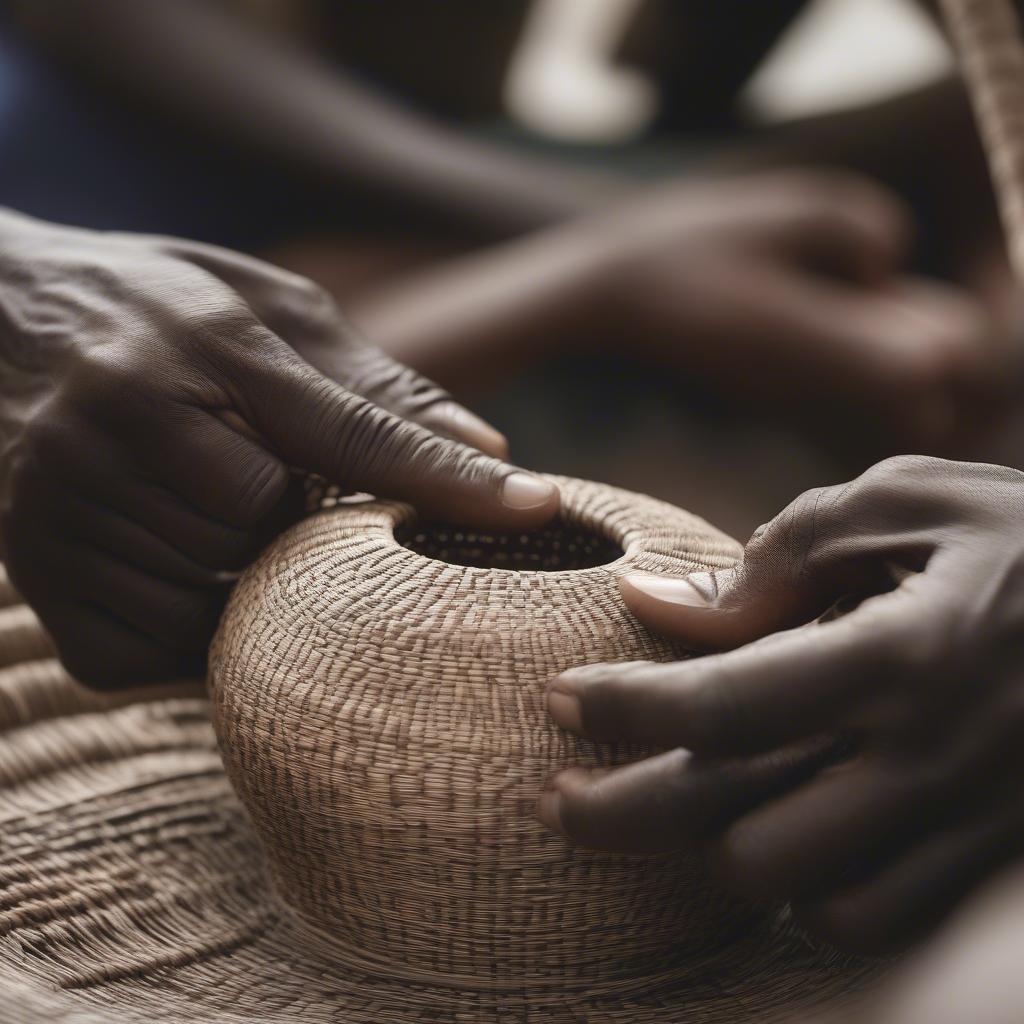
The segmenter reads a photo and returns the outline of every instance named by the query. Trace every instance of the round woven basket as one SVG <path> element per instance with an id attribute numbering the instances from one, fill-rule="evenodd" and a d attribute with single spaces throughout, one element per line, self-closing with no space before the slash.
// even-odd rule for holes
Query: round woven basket
<path id="1" fill-rule="evenodd" d="M 545 685 L 558 671 L 588 662 L 681 658 L 686 653 L 641 628 L 619 597 L 616 577 L 636 568 L 673 573 L 732 564 L 740 548 L 699 519 L 665 504 L 595 484 L 559 479 L 564 505 L 559 523 L 530 535 L 495 536 L 419 523 L 408 506 L 382 503 L 323 512 L 286 534 L 241 581 L 225 614 L 210 666 L 215 724 L 229 774 L 260 835 L 278 887 L 287 902 L 328 935 L 346 961 L 454 986 L 598 988 L 641 984 L 729 941 L 758 911 L 726 899 L 708 885 L 695 852 L 646 860 L 576 850 L 536 822 L 535 802 L 554 771 L 572 765 L 611 765 L 648 752 L 598 747 L 557 730 L 545 714 Z"/>
<path id="2" fill-rule="evenodd" d="M 728 901 L 708 885 L 694 856 L 633 861 L 574 850 L 536 824 L 533 805 L 550 772 L 572 763 L 600 764 L 637 757 L 639 750 L 591 748 L 552 728 L 541 700 L 547 677 L 564 667 L 590 660 L 674 657 L 681 654 L 639 628 L 620 602 L 615 577 L 633 568 L 672 573 L 731 564 L 739 548 L 698 519 L 653 500 L 595 485 L 563 480 L 562 524 L 535 535 L 490 538 L 416 523 L 407 507 L 380 502 L 323 511 L 279 538 L 239 583 L 212 654 L 212 705 L 189 690 L 98 696 L 80 689 L 61 669 L 36 619 L 0 582 L 0 1024 L 581 1024 L 747 1024 L 804 1020 L 810 1008 L 845 998 L 875 972 L 807 941 L 782 912 Z"/>

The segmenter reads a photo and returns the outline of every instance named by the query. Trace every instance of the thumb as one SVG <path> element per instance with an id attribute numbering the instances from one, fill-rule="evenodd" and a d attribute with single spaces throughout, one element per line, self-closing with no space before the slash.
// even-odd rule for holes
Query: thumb
<path id="1" fill-rule="evenodd" d="M 626 605 L 644 626 L 693 650 L 720 650 L 733 648 L 785 627 L 769 589 L 749 585 L 743 572 L 737 568 L 694 573 L 685 578 L 636 573 L 622 577 L 619 582 L 620 592 Z"/>
<path id="2" fill-rule="evenodd" d="M 862 518 L 856 497 L 855 484 L 821 488 L 803 494 L 771 521 L 758 529 L 746 546 L 741 562 L 731 569 L 693 573 L 683 578 L 644 573 L 630 574 L 620 579 L 620 593 L 631 612 L 647 627 L 694 650 L 721 650 L 739 647 L 773 633 L 804 625 L 832 609 L 840 610 L 839 601 L 891 589 L 894 582 L 885 533 L 876 543 L 858 522 Z"/>
<path id="3" fill-rule="evenodd" d="M 270 358 L 249 366 L 236 377 L 237 397 L 249 422 L 284 461 L 351 490 L 367 491 L 378 496 L 408 501 L 427 517 L 495 529 L 526 529 L 541 525 L 555 515 L 560 504 L 556 485 L 458 442 L 440 437 L 421 425 L 402 419 L 325 377 L 282 346 Z"/>

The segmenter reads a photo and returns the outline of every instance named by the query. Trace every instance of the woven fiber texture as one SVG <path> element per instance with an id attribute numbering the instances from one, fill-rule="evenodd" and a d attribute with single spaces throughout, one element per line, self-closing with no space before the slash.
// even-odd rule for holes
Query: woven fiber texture
<path id="1" fill-rule="evenodd" d="M 1024 44 L 1020 17 L 1012 0 L 940 0 L 942 10 L 959 59 L 981 137 L 985 146 L 1003 223 L 1011 262 L 1018 280 L 1024 281 Z"/>
<path id="2" fill-rule="evenodd" d="M 239 585 L 223 622 L 211 665 L 212 710 L 231 782 L 218 755 L 209 703 L 189 690 L 97 697 L 78 688 L 53 660 L 41 628 L 7 589 L 0 615 L 0 652 L 21 651 L 0 666 L 0 1024 L 213 1024 L 421 1024 L 450 1021 L 504 1024 L 740 1024 L 801 1019 L 806 1008 L 832 1002 L 867 980 L 872 972 L 808 943 L 779 913 L 728 902 L 710 890 L 692 857 L 635 862 L 576 852 L 535 825 L 532 806 L 548 772 L 575 761 L 596 764 L 636 756 L 638 750 L 597 751 L 550 728 L 538 697 L 549 672 L 597 658 L 673 657 L 678 653 L 640 630 L 619 602 L 614 578 L 634 565 L 672 572 L 731 563 L 738 548 L 699 520 L 657 502 L 594 485 L 562 481 L 566 507 L 561 528 L 524 538 L 488 538 L 415 524 L 405 507 L 377 502 L 315 514 L 275 542 Z M 469 568 L 456 559 L 550 570 Z"/>

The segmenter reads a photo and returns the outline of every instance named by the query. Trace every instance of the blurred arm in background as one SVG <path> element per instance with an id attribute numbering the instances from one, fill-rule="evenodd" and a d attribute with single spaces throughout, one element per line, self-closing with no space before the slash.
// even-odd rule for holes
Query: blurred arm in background
<path id="1" fill-rule="evenodd" d="M 426 269 L 353 298 L 346 307 L 359 327 L 396 357 L 464 392 L 487 387 L 544 355 L 618 349 L 687 372 L 739 400 L 812 423 L 858 421 L 863 441 L 933 450 L 982 420 L 1002 391 L 1009 343 L 987 311 L 958 288 L 911 274 L 906 261 L 913 234 L 909 213 L 894 195 L 864 177 L 834 172 L 778 171 L 752 176 L 660 186 L 603 212 Z"/>
<path id="2" fill-rule="evenodd" d="M 617 194 L 620 188 L 611 178 L 476 142 L 439 120 L 419 116 L 299 47 L 201 0 L 41 0 L 5 0 L 29 32 L 81 70 L 116 87 L 134 102 L 148 103 L 166 115 L 269 158 L 307 178 L 347 186 L 378 200 L 395 200 L 450 218 L 469 230 L 489 234 L 517 233 L 587 210 Z"/>
<path id="3" fill-rule="evenodd" d="M 119 86 L 121 94 L 280 164 L 284 189 L 312 179 L 336 183 L 340 207 L 365 200 L 385 208 L 408 206 L 438 219 L 448 237 L 428 265 L 370 274 L 354 284 L 332 280 L 347 248 L 358 253 L 359 239 L 345 239 L 318 264 L 277 248 L 271 256 L 327 285 L 365 330 L 387 350 L 452 387 L 465 390 L 546 355 L 608 349 L 636 353 L 708 382 L 711 388 L 815 421 L 815 412 L 861 419 L 894 450 L 946 450 L 946 442 L 991 409 L 1009 357 L 1009 315 L 993 315 L 990 286 L 981 306 L 968 291 L 913 276 L 914 258 L 924 253 L 926 268 L 975 287 L 979 260 L 999 266 L 998 245 L 978 244 L 978 259 L 959 256 L 975 245 L 954 237 L 950 211 L 970 210 L 961 220 L 975 233 L 992 222 L 970 120 L 955 88 L 942 87 L 849 113 L 810 120 L 715 147 L 669 184 L 650 190 L 620 176 L 482 141 L 453 122 L 420 114 L 314 56 L 199 0 L 23 2 L 15 6 L 39 38 L 87 73 Z M 724 131 L 726 102 L 801 3 L 789 0 L 754 10 L 731 2 L 719 13 L 704 13 L 667 72 L 675 106 L 689 105 L 681 124 L 715 120 Z M 910 214 L 881 187 L 855 179 L 811 174 L 741 178 L 736 173 L 796 162 L 853 167 L 913 194 Z M 445 259 L 459 234 L 517 238 L 495 246 Z M 445 76 L 468 47 L 444 49 L 435 37 L 424 60 Z M 938 201 L 948 187 L 966 192 L 967 201 Z M 732 172 L 735 181 L 698 184 L 712 173 Z M 707 95 L 692 88 L 694 75 L 707 78 Z M 392 47 L 409 46 L 405 23 Z M 970 163 L 971 187 L 955 164 Z M 922 233 L 916 225 L 941 210 Z"/>

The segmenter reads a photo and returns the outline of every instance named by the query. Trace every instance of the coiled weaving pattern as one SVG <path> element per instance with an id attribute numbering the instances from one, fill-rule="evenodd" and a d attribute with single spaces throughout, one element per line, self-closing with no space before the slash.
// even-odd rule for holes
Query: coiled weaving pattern
<path id="1" fill-rule="evenodd" d="M 468 572 L 477 599 L 452 618 L 404 566 L 429 560 L 397 544 L 391 530 L 409 511 L 377 503 L 316 515 L 273 544 L 242 586 L 223 627 L 214 661 L 218 727 L 231 774 L 257 824 L 255 831 L 222 766 L 207 701 L 193 686 L 101 697 L 81 689 L 62 671 L 39 624 L 0 576 L 0 1024 L 422 1024 L 455 1021 L 477 1024 L 743 1024 L 788 1019 L 849 989 L 865 976 L 864 968 L 811 945 L 776 913 L 735 906 L 710 892 L 691 863 L 674 866 L 670 883 L 637 868 L 577 855 L 533 826 L 532 802 L 548 766 L 607 758 L 548 728 L 534 691 L 548 671 L 582 657 L 666 657 L 673 653 L 629 624 L 629 650 L 617 636 L 624 621 L 613 578 L 632 563 L 672 571 L 731 562 L 737 547 L 698 520 L 656 503 L 603 488 L 566 483 L 572 528 L 546 545 L 602 529 L 627 551 L 617 564 L 542 575 L 488 586 L 493 570 Z M 435 664 L 451 675 L 477 643 L 480 658 L 509 654 L 517 682 L 476 671 L 432 700 L 425 672 Z M 391 624 L 357 652 L 365 671 L 324 677 L 323 666 L 344 663 L 350 627 L 378 615 L 386 606 Z M 560 576 L 588 579 L 579 607 L 551 604 Z M 468 586 L 465 567 L 432 563 L 452 601 Z M 674 959 L 659 945 L 671 929 L 670 913 L 647 894 L 681 910 L 682 941 Z M 653 956 L 644 970 L 609 924 L 612 920 Z M 437 632 L 457 622 L 469 647 L 437 646 Z M 605 557 L 603 545 L 571 541 L 579 564 Z M 534 631 L 563 636 L 584 618 L 584 640 L 541 641 Z M 632 878 L 633 905 L 605 885 Z M 435 533 L 407 544 L 451 544 L 455 535 Z M 282 729 L 265 724 L 270 700 L 281 707 Z M 512 634 L 488 632 L 511 615 L 519 624 Z M 565 903 L 566 941 L 557 935 L 558 903 Z M 418 672 L 403 670 L 410 650 L 418 655 Z M 480 554 L 464 536 L 457 554 Z M 285 757 L 273 774 L 263 761 Z M 282 676 L 282 656 L 298 668 Z M 236 705 L 253 693 L 251 711 Z"/>

